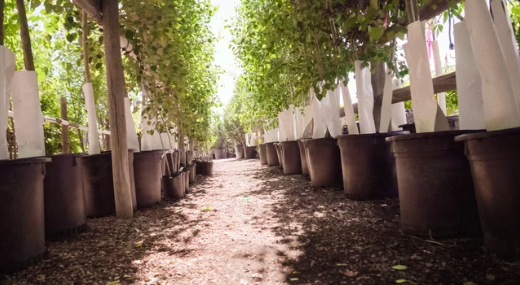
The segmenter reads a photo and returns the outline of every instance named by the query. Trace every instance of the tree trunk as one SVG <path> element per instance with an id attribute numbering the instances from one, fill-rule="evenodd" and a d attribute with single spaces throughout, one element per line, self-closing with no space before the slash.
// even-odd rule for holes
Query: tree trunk
<path id="1" fill-rule="evenodd" d="M 373 113 L 376 130 L 379 131 L 380 122 L 382 105 L 382 99 L 384 91 L 385 79 L 385 64 L 386 63 L 382 62 L 377 65 L 375 70 L 371 77 L 371 81 L 373 90 L 374 98 L 374 104 Z"/>
<path id="2" fill-rule="evenodd" d="M 65 154 L 69 154 L 70 152 L 69 134 L 69 130 L 68 126 L 61 125 L 62 131 L 62 153 Z M 61 97 L 61 119 L 66 120 L 68 120 L 67 111 L 67 102 L 66 97 Z"/>
<path id="3" fill-rule="evenodd" d="M 79 138 L 80 142 L 80 146 L 82 150 L 83 153 L 86 153 L 84 144 L 82 134 L 80 129 L 78 127 L 77 132 L 77 134 Z"/>
<path id="4" fill-rule="evenodd" d="M 118 1 L 110 0 L 102 0 L 103 28 L 106 68 L 110 124 L 112 138 L 111 143 L 112 165 L 116 214 L 118 218 L 133 218 L 133 210 L 128 157 L 127 134 L 126 130 L 125 117 L 124 99 L 126 95 L 124 75 L 120 47 L 120 31 Z"/>
<path id="5" fill-rule="evenodd" d="M 35 69 L 30 37 L 27 18 L 26 11 L 24 3 L 24 0 L 16 0 L 16 3 L 18 11 L 20 27 L 20 33 L 24 58 L 24 62 L 25 70 L 30 71 L 34 71 Z"/>

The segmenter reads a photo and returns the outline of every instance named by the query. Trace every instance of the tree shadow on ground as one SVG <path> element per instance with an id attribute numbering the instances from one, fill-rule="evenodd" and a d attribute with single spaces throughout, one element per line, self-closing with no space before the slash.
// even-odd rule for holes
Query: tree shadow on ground
<path id="1" fill-rule="evenodd" d="M 407 282 L 411 284 L 520 284 L 520 264 L 506 264 L 484 250 L 480 239 L 456 239 L 435 241 L 428 238 L 418 238 L 402 232 L 399 226 L 399 202 L 394 199 L 361 202 L 348 200 L 340 189 L 312 188 L 308 179 L 301 176 L 284 176 L 279 167 L 263 167 L 254 174 L 255 178 L 262 181 L 259 188 L 250 191 L 249 195 L 260 198 L 272 199 L 273 205 L 264 211 L 264 215 L 276 219 L 277 223 L 269 228 L 279 237 L 279 243 L 284 244 L 287 250 L 279 252 L 279 256 L 284 257 L 282 265 L 290 268 L 285 280 L 291 284 L 394 284 L 398 282 Z M 397 265 L 406 265 L 406 270 L 396 270 L 392 268 Z M 300 251 L 299 255 L 295 257 L 286 253 L 293 250 Z M 264 227 L 259 220 L 258 227 Z"/>
<path id="2" fill-rule="evenodd" d="M 155 206 L 135 212 L 134 218 L 129 220 L 121 220 L 114 217 L 97 218 L 88 220 L 88 231 L 63 241 L 46 242 L 48 257 L 38 265 L 0 279 L 0 284 L 105 284 L 109 282 L 120 282 L 116 284 L 127 284 L 138 283 L 138 280 L 154 280 L 155 269 L 156 265 L 147 265 L 162 262 L 169 263 L 169 257 L 176 257 L 181 258 L 193 250 L 187 247 L 195 236 L 203 229 L 201 223 L 205 221 L 202 215 L 195 216 L 185 214 L 191 195 L 203 195 L 203 190 L 191 193 L 186 200 L 176 201 L 163 201 Z"/>

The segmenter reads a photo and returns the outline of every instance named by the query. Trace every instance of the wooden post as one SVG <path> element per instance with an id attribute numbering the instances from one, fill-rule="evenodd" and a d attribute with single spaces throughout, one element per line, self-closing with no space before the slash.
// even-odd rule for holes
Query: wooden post
<path id="1" fill-rule="evenodd" d="M 382 62 L 377 65 L 375 70 L 371 77 L 371 81 L 373 90 L 374 98 L 374 103 L 373 114 L 376 130 L 379 131 L 380 121 L 382 109 L 382 97 L 384 92 L 385 78 L 385 64 L 386 63 Z"/>
<path id="2" fill-rule="evenodd" d="M 69 130 L 68 126 L 61 125 L 62 131 L 62 153 L 64 154 L 68 154 L 70 153 L 69 134 Z M 67 102 L 66 97 L 61 97 L 61 119 L 66 120 L 68 120 L 67 111 Z"/>
<path id="3" fill-rule="evenodd" d="M 117 218 L 133 218 L 133 213 L 132 198 L 130 184 L 130 180 L 128 158 L 127 133 L 126 133 L 124 100 L 126 91 L 120 46 L 120 29 L 119 20 L 118 1 L 110 0 L 102 0 L 103 29 L 106 69 L 107 84 L 109 108 L 110 126 L 112 136 L 111 140 L 112 158 L 112 164 L 116 213 Z"/>
<path id="4" fill-rule="evenodd" d="M 20 29 L 20 33 L 24 58 L 24 62 L 25 70 L 29 71 L 33 71 L 35 70 L 30 37 L 27 18 L 26 11 L 24 3 L 24 0 L 16 0 L 16 3 L 19 17 Z"/>

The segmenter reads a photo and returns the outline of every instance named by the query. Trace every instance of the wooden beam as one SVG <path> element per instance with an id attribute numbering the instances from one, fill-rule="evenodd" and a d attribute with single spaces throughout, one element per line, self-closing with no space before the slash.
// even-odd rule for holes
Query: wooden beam
<path id="1" fill-rule="evenodd" d="M 456 71 L 451 73 L 447 74 L 434 78 L 433 77 L 434 93 L 436 94 L 451 91 L 457 89 L 456 80 Z M 403 88 L 397 89 L 393 91 L 393 98 L 392 103 L 396 103 L 411 100 L 411 96 L 410 87 L 408 86 Z M 353 103 L 354 112 L 357 113 L 358 109 L 357 103 Z M 340 116 L 342 117 L 345 115 L 344 108 L 340 108 Z M 378 100 L 382 100 L 382 94 L 381 94 L 375 98 L 377 98 L 374 104 L 376 105 Z"/>
<path id="2" fill-rule="evenodd" d="M 124 74 L 120 49 L 120 33 L 118 1 L 112 0 L 103 0 L 102 5 L 104 42 L 109 109 L 110 129 L 112 136 L 111 142 L 112 166 L 116 212 L 117 218 L 133 218 L 133 212 L 132 199 L 128 159 L 127 132 L 126 130 L 124 100 L 126 94 Z"/>
<path id="3" fill-rule="evenodd" d="M 80 6 L 82 9 L 84 11 L 94 18 L 98 24 L 102 25 L 103 21 L 101 0 L 73 0 L 76 5 Z"/>

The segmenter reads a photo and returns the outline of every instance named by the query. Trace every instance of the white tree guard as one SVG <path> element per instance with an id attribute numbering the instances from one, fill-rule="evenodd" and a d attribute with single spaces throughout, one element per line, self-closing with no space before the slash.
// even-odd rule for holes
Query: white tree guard
<path id="1" fill-rule="evenodd" d="M 456 62 L 456 78 L 459 113 L 459 128 L 462 130 L 472 130 L 485 129 L 484 112 L 482 93 L 482 81 L 478 69 L 476 65 L 472 46 L 471 45 L 471 39 L 466 22 L 461 22 L 454 25 L 455 48 Z"/>
<path id="2" fill-rule="evenodd" d="M 350 92 L 347 86 L 346 87 L 342 81 L 340 83 L 340 87 L 342 95 L 344 107 L 345 114 L 345 118 L 348 128 L 349 134 L 359 134 L 359 132 L 352 103 L 351 96 Z"/>
<path id="3" fill-rule="evenodd" d="M 15 54 L 11 51 L 5 47 L 0 46 L 0 130 L 7 130 L 8 124 L 8 114 L 10 98 L 10 84 L 15 71 Z M 8 145 L 5 131 L 0 131 L 0 159 L 9 159 Z"/>
<path id="4" fill-rule="evenodd" d="M 394 76 L 393 72 L 385 72 L 385 82 L 382 102 L 381 111 L 380 127 L 379 132 L 384 133 L 388 132 L 392 115 L 392 108 L 393 88 Z"/>
<path id="5" fill-rule="evenodd" d="M 300 108 L 296 108 L 294 113 L 295 129 L 295 135 L 296 139 L 301 139 L 305 130 L 306 125 L 305 124 L 305 118 L 303 113 L 302 115 L 302 111 L 305 109 Z"/>
<path id="6" fill-rule="evenodd" d="M 256 133 L 253 133 L 251 136 L 249 145 L 252 146 L 256 146 L 257 144 L 256 139 L 257 141 Z"/>
<path id="7" fill-rule="evenodd" d="M 284 116 L 284 124 L 286 135 L 285 135 L 288 141 L 292 141 L 296 140 L 295 132 L 294 115 L 293 117 L 294 110 L 294 106 L 290 105 L 288 109 L 289 110 L 284 111 L 285 115 Z"/>
<path id="8" fill-rule="evenodd" d="M 492 19 L 485 0 L 474 0 L 465 2 L 465 13 L 467 25 L 471 38 L 475 61 L 482 80 L 482 94 L 486 129 L 491 131 L 496 130 L 519 127 L 520 125 L 520 117 L 506 63 Z"/>
<path id="9" fill-rule="evenodd" d="M 43 120 L 40 103 L 37 75 L 36 71 L 16 71 L 12 79 L 11 92 L 13 101 L 13 105 L 15 126 L 15 131 L 17 138 L 18 150 L 19 158 L 24 158 L 45 156 L 45 148 L 43 130 Z M 5 130 L 0 131 L 5 132 Z"/>
<path id="10" fill-rule="evenodd" d="M 313 109 L 311 105 L 305 107 L 304 116 L 304 127 L 302 133 L 302 139 L 305 134 L 305 131 L 313 119 Z"/>
<path id="11" fill-rule="evenodd" d="M 518 47 L 512 28 L 511 20 L 507 11 L 507 6 L 505 2 L 501 0 L 492 0 L 491 5 L 493 13 L 493 18 L 497 35 L 503 52 L 508 73 L 512 87 L 517 107 L 520 112 L 520 75 Z"/>
<path id="12" fill-rule="evenodd" d="M 161 144 L 161 136 L 157 130 L 155 130 L 156 120 L 154 119 L 149 120 L 148 118 L 142 118 L 141 127 L 142 136 L 141 139 L 141 150 L 144 151 L 159 150 L 163 150 L 163 143 L 165 148 L 169 147 L 165 144 L 168 142 L 163 140 Z M 153 130 L 153 135 L 149 134 L 148 132 Z"/>
<path id="13" fill-rule="evenodd" d="M 324 138 L 326 134 L 326 126 L 323 120 L 321 112 L 320 101 L 314 96 L 311 102 L 311 104 L 313 112 L 314 125 L 312 137 L 313 139 Z"/>
<path id="14" fill-rule="evenodd" d="M 332 137 L 336 137 L 341 135 L 342 131 L 341 122 L 339 111 L 339 98 L 337 98 L 337 94 L 336 90 L 334 91 L 328 90 L 326 97 L 321 100 L 321 111 L 322 117 L 329 132 Z"/>
<path id="15" fill-rule="evenodd" d="M 408 36 L 409 42 L 403 45 L 410 76 L 410 83 L 412 102 L 412 107 L 414 114 L 415 125 L 418 133 L 431 132 L 445 130 L 449 129 L 445 114 L 439 114 L 438 111 L 442 112 L 439 107 L 434 97 L 433 83 L 430 68 L 425 40 L 423 25 L 420 21 L 416 21 L 408 26 Z"/>
<path id="16" fill-rule="evenodd" d="M 132 149 L 135 153 L 140 151 L 137 133 L 136 130 L 133 120 L 132 115 L 131 106 L 129 98 L 125 98 L 125 117 L 127 133 L 127 141 L 128 149 Z"/>
<path id="17" fill-rule="evenodd" d="M 362 68 L 362 61 L 355 61 L 355 67 L 356 81 L 358 104 L 358 112 L 360 128 L 361 133 L 364 134 L 375 133 L 376 131 L 374 118 L 373 113 L 374 100 L 373 91 L 371 83 L 371 76 L 370 67 Z"/>
<path id="18" fill-rule="evenodd" d="M 435 68 L 436 76 L 440 76 L 443 75 L 442 65 L 440 53 L 439 45 L 438 41 L 434 41 L 433 44 L 433 52 Z M 446 98 L 446 93 L 442 92 L 437 94 L 438 102 L 438 104 L 445 115 L 447 115 Z"/>
<path id="19" fill-rule="evenodd" d="M 246 133 L 245 136 L 245 140 L 246 146 L 251 146 L 250 143 L 250 138 L 248 133 Z"/>
<path id="20" fill-rule="evenodd" d="M 93 91 L 93 87 L 91 83 L 85 83 L 83 86 L 83 90 L 88 117 L 88 129 L 89 127 L 88 136 L 88 141 L 89 149 L 88 151 L 89 155 L 99 154 L 101 150 L 100 146 L 98 129 L 98 125 L 96 111 L 94 96 Z"/>

